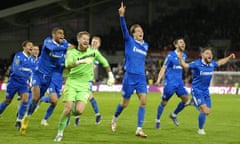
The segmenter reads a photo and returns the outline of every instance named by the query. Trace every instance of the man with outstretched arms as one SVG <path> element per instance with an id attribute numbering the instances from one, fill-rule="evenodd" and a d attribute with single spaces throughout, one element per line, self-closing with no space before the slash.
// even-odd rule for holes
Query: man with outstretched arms
<path id="1" fill-rule="evenodd" d="M 205 135 L 206 133 L 204 129 L 205 121 L 206 123 L 206 118 L 210 113 L 211 107 L 212 107 L 210 94 L 209 92 L 209 88 L 213 73 L 215 68 L 221 66 L 225 64 L 231 60 L 235 59 L 235 54 L 233 53 L 226 57 L 222 58 L 218 60 L 217 61 L 213 60 L 213 56 L 211 47 L 207 47 L 201 50 L 201 58 L 194 61 L 188 64 L 183 59 L 183 54 L 181 53 L 177 54 L 180 61 L 180 63 L 184 68 L 188 68 L 192 70 L 193 74 L 193 78 L 192 83 L 191 92 L 195 107 L 197 107 L 198 111 L 199 111 L 198 120 L 198 129 L 197 133 L 200 135 Z"/>

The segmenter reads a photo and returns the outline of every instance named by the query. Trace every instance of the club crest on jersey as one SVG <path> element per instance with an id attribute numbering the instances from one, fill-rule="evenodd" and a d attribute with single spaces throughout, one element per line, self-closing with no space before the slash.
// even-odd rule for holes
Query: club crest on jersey
<path id="1" fill-rule="evenodd" d="M 49 43 L 51 43 L 53 41 L 50 39 L 46 41 Z"/>

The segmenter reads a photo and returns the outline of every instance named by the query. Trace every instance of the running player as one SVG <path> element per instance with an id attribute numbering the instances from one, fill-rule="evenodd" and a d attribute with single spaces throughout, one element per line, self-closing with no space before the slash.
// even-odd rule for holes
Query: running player
<path id="1" fill-rule="evenodd" d="M 207 115 L 210 114 L 211 104 L 211 98 L 209 92 L 209 88 L 211 79 L 215 68 L 221 66 L 225 64 L 229 61 L 233 59 L 235 59 L 235 54 L 233 54 L 233 53 L 228 56 L 217 61 L 213 60 L 213 56 L 212 51 L 210 47 L 207 47 L 202 50 L 201 55 L 201 59 L 198 59 L 188 64 L 184 62 L 182 53 L 179 53 L 178 56 L 181 64 L 184 68 L 188 68 L 192 70 L 193 72 L 193 78 L 191 92 L 194 102 L 195 105 L 199 111 L 198 120 L 198 134 L 203 135 L 205 135 L 204 127 Z"/>
<path id="2" fill-rule="evenodd" d="M 69 45 L 69 44 L 64 38 L 64 31 L 62 28 L 56 27 L 57 28 L 53 28 L 51 36 L 47 37 L 44 41 L 38 63 L 33 73 L 32 80 L 32 102 L 29 107 L 27 114 L 24 118 L 22 122 L 22 126 L 20 130 L 20 132 L 23 136 L 25 134 L 28 123 L 30 117 L 33 113 L 38 104 L 39 100 L 45 93 L 50 84 L 52 75 L 54 71 L 59 63 L 59 59 L 61 59 L 64 55 Z"/>
<path id="3" fill-rule="evenodd" d="M 16 126 L 19 131 L 21 127 L 21 123 L 25 113 L 26 113 L 28 105 L 29 87 L 29 82 L 32 71 L 31 52 L 33 45 L 32 41 L 27 40 L 22 43 L 22 45 L 23 51 L 16 53 L 14 57 L 13 61 L 11 65 L 10 76 L 7 85 L 6 96 L 4 101 L 0 103 L 0 116 L 6 108 L 11 102 L 15 94 L 17 93 L 20 95 L 21 99 L 22 100 L 20 105 L 19 106 L 17 114 L 17 118 L 15 126 Z"/>
<path id="4" fill-rule="evenodd" d="M 164 83 L 164 87 L 163 91 L 162 100 L 157 109 L 156 124 L 156 128 L 159 129 L 160 127 L 160 119 L 164 109 L 171 97 L 176 93 L 176 94 L 181 100 L 174 111 L 168 116 L 173 120 L 173 121 L 176 126 L 180 125 L 177 119 L 177 114 L 183 110 L 188 101 L 188 93 L 184 86 L 183 77 L 182 79 L 183 68 L 182 68 L 178 59 L 177 54 L 184 51 L 185 49 L 185 43 L 183 38 L 177 38 L 173 43 L 176 49 L 174 51 L 170 52 L 165 60 L 163 65 L 159 73 L 158 78 L 155 84 L 159 84 L 160 82 L 163 78 L 163 76 L 165 76 Z M 184 61 L 186 59 L 186 55 L 184 54 L 183 53 L 183 57 Z"/>
<path id="5" fill-rule="evenodd" d="M 65 59 L 63 56 L 59 61 L 59 63 L 54 71 L 52 75 L 51 82 L 49 86 L 48 91 L 49 96 L 43 96 L 40 101 L 50 103 L 50 105 L 47 110 L 45 114 L 43 119 L 41 121 L 41 125 L 46 126 L 48 126 L 48 122 L 47 121 L 52 114 L 58 102 L 58 100 L 61 96 L 62 84 L 63 79 L 62 74 L 65 67 L 64 68 Z"/>
<path id="6" fill-rule="evenodd" d="M 89 43 L 90 35 L 87 31 L 82 31 L 77 34 L 77 37 L 78 45 L 76 49 L 71 49 L 67 51 L 67 53 L 65 63 L 66 68 L 69 68 L 70 70 L 69 74 L 67 78 L 63 93 L 64 109 L 62 114 L 61 115 L 57 135 L 54 140 L 58 142 L 62 140 L 64 130 L 66 126 L 67 122 L 71 115 L 71 114 L 75 116 L 80 115 L 84 112 L 88 99 L 90 92 L 90 82 L 88 81 L 92 80 L 93 69 L 94 65 L 94 60 L 98 60 L 101 64 L 102 63 L 108 73 L 108 84 L 110 85 L 114 84 L 114 78 L 110 67 L 108 62 L 107 61 L 101 54 L 98 50 L 89 48 Z"/>

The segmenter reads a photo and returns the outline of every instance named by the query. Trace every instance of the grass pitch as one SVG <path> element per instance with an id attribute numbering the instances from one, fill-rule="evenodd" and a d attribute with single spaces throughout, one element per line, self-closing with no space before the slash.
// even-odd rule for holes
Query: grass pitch
<path id="1" fill-rule="evenodd" d="M 143 128 L 144 132 L 148 135 L 148 138 L 144 139 L 135 136 L 137 117 L 138 100 L 136 95 L 133 95 L 129 105 L 120 116 L 117 123 L 117 131 L 113 133 L 110 129 L 110 122 L 115 109 L 121 98 L 120 93 L 110 92 L 97 92 L 93 94 L 97 100 L 103 119 L 100 125 L 95 125 L 95 116 L 89 103 L 84 113 L 80 118 L 80 126 L 76 127 L 74 125 L 74 119 L 72 116 L 70 126 L 65 129 L 64 136 L 60 143 L 65 144 L 136 144 L 240 144 L 240 95 L 212 95 L 212 109 L 211 113 L 207 118 L 205 128 L 207 135 L 202 136 L 197 134 L 197 130 L 198 124 L 197 120 L 198 116 L 198 111 L 192 106 L 188 106 L 177 116 L 180 124 L 177 128 L 168 116 L 175 108 L 180 99 L 175 96 L 170 100 L 163 113 L 161 119 L 161 129 L 159 130 L 155 129 L 155 120 L 157 108 L 160 101 L 160 93 L 149 93 L 148 95 L 145 120 Z M 53 114 L 48 121 L 49 126 L 45 127 L 40 125 L 40 122 L 47 108 L 48 104 L 42 103 L 39 109 L 30 119 L 29 126 L 25 136 L 20 136 L 19 133 L 14 126 L 16 118 L 16 113 L 18 102 L 15 97 L 13 101 L 0 117 L 0 144 L 52 144 L 57 132 L 58 121 L 63 109 L 63 103 L 60 101 Z M 0 95 L 0 100 L 3 101 L 5 92 L 1 90 Z"/>

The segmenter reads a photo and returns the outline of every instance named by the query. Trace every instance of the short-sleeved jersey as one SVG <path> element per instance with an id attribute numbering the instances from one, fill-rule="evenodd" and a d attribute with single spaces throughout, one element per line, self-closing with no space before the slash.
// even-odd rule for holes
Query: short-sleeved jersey
<path id="1" fill-rule="evenodd" d="M 202 90 L 208 90 L 214 69 L 218 66 L 218 63 L 215 61 L 213 61 L 209 64 L 207 64 L 203 63 L 201 59 L 199 59 L 194 61 L 189 64 L 189 68 L 192 69 L 193 73 L 192 89 L 193 88 L 194 90 L 194 88 Z"/>
<path id="2" fill-rule="evenodd" d="M 15 77 L 17 81 L 23 81 L 21 80 L 25 81 L 29 80 L 30 77 L 32 72 L 32 65 L 33 65 L 31 61 L 31 57 L 26 55 L 23 51 L 16 53 L 14 57 L 13 61 L 11 65 L 11 68 L 10 79 Z"/>
<path id="3" fill-rule="evenodd" d="M 68 43 L 66 40 L 62 40 L 64 41 L 60 44 L 56 43 L 53 39 L 52 37 L 47 37 L 44 41 L 44 43 L 42 47 L 41 54 L 39 58 L 39 61 L 36 68 L 37 70 L 46 75 L 50 75 L 51 76 L 58 63 L 58 60 L 63 57 L 64 57 L 65 54 L 69 44 Z"/>
<path id="4" fill-rule="evenodd" d="M 81 59 L 90 58 L 92 59 L 92 63 L 90 64 L 79 64 L 78 66 L 71 68 L 68 76 L 68 79 L 75 79 L 76 81 L 83 82 L 88 82 L 93 79 L 94 71 L 94 61 L 96 60 L 100 62 L 103 66 L 104 67 L 108 67 L 109 65 L 108 61 L 106 60 L 98 50 L 89 48 L 85 51 L 81 51 L 77 49 L 71 49 L 67 51 L 66 59 L 65 62 L 65 66 L 68 68 L 74 62 Z"/>
<path id="5" fill-rule="evenodd" d="M 164 62 L 165 67 L 166 65 L 165 78 L 165 86 L 166 84 L 173 85 L 178 85 L 179 83 L 183 84 L 182 73 L 183 73 L 183 69 L 181 65 L 180 64 L 176 51 L 171 51 L 167 56 L 167 57 Z M 187 56 L 186 55 L 184 52 L 182 56 L 184 61 L 185 61 Z"/>
<path id="6" fill-rule="evenodd" d="M 124 17 L 121 16 L 120 19 L 120 23 L 125 43 L 125 60 L 124 67 L 125 71 L 131 73 L 136 74 L 145 75 L 145 62 L 147 54 L 148 49 L 148 45 L 147 43 L 143 41 L 142 43 L 138 42 L 131 36 L 130 35 L 128 31 Z"/>

